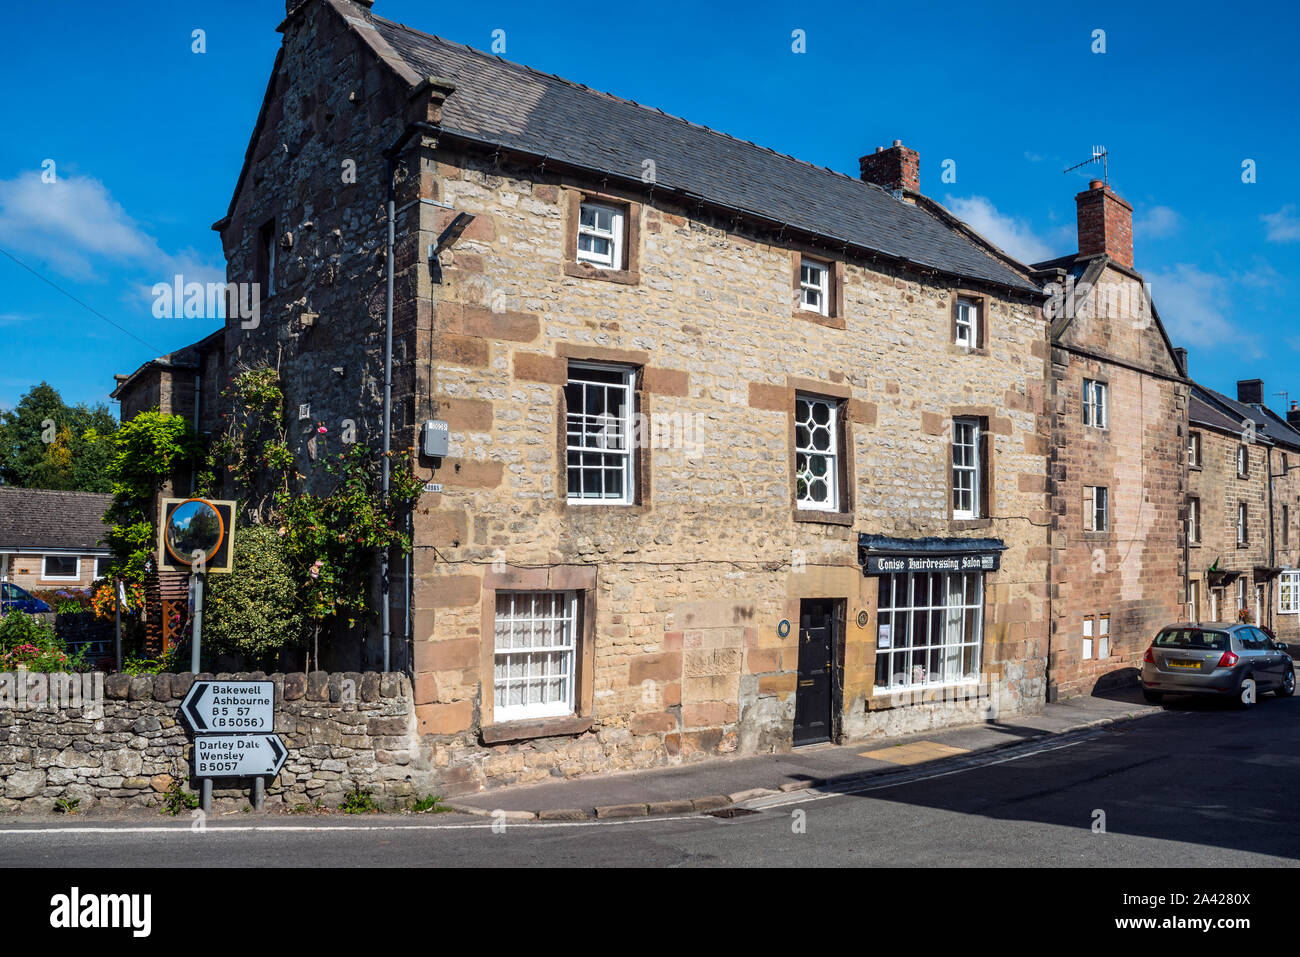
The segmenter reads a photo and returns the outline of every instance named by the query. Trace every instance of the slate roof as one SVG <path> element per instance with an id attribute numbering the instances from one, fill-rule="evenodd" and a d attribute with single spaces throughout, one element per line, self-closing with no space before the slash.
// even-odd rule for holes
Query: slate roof
<path id="1" fill-rule="evenodd" d="M 202 350 L 209 345 L 224 338 L 224 329 L 219 329 L 197 341 L 172 352 L 147 361 L 130 374 L 115 376 L 117 384 L 110 397 L 118 400 L 125 390 L 133 381 L 147 370 L 154 368 L 186 371 L 199 369 Z"/>
<path id="2" fill-rule="evenodd" d="M 1255 423 L 1257 436 L 1262 436 L 1270 442 L 1300 450 L 1300 432 L 1288 425 L 1285 420 L 1266 407 L 1255 406 L 1239 402 L 1221 393 L 1195 383 L 1193 389 L 1193 400 L 1197 399 L 1215 409 L 1230 422 L 1229 428 L 1240 432 L 1243 422 L 1249 419 Z"/>
<path id="3" fill-rule="evenodd" d="M 641 181 L 644 159 L 654 159 L 657 185 L 837 241 L 851 244 L 952 275 L 982 280 L 1025 291 L 1039 292 L 1037 287 L 923 206 L 905 202 L 874 184 L 789 157 L 636 103 L 371 15 L 368 20 L 414 72 L 453 79 L 457 89 L 442 108 L 442 129 L 561 162 Z"/>
<path id="4" fill-rule="evenodd" d="M 1195 424 L 1208 426 L 1235 433 L 1239 432 L 1241 428 L 1241 421 L 1232 419 L 1207 401 L 1209 396 L 1203 398 L 1198 392 L 1199 387 L 1194 387 L 1189 404 L 1189 421 Z"/>
<path id="5" fill-rule="evenodd" d="M 113 498 L 107 494 L 44 490 L 0 486 L 0 550 L 26 549 L 79 550 L 86 552 L 101 551 L 107 547 L 101 542 L 110 527 L 102 523 L 102 516 Z"/>

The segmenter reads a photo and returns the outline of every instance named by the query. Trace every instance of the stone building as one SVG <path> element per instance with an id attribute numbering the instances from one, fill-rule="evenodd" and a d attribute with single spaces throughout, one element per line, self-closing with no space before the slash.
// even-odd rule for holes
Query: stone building
<path id="1" fill-rule="evenodd" d="M 450 788 L 744 752 L 969 720 L 993 698 L 1002 711 L 1037 707 L 1044 698 L 1047 626 L 1046 333 L 1038 288 L 1027 272 L 919 192 L 918 156 L 898 143 L 863 157 L 860 180 L 821 169 L 661 113 L 392 23 L 347 0 L 291 2 L 272 78 L 221 233 L 231 283 L 261 283 L 260 316 L 227 321 L 224 376 L 265 363 L 280 367 L 291 409 L 303 409 L 299 467 L 309 472 L 308 437 L 351 420 L 363 441 L 379 442 L 385 295 L 385 204 L 391 160 L 395 215 L 393 429 L 395 447 L 416 446 L 423 420 L 447 423 L 447 455 L 417 460 L 421 476 L 440 487 L 419 501 L 409 584 L 393 575 L 394 659 L 408 646 L 420 734 Z"/>
<path id="2" fill-rule="evenodd" d="M 392 439 L 395 449 L 419 448 L 427 421 L 445 427 L 446 453 L 414 460 L 428 487 L 413 514 L 414 555 L 390 577 L 391 666 L 410 670 L 421 751 L 449 794 L 460 789 L 907 731 L 1039 707 L 1043 701 L 1129 678 L 1155 627 L 1180 615 L 1184 599 L 1188 381 L 1132 264 L 1131 208 L 1100 183 L 1078 196 L 1079 254 L 1030 268 L 1014 262 L 920 192 L 918 155 L 898 142 L 864 155 L 851 178 L 380 18 L 359 0 L 289 0 L 282 43 L 227 214 L 218 223 L 232 284 L 258 287 L 257 310 L 232 315 L 201 376 L 224 382 L 244 369 L 272 364 L 283 376 L 300 470 L 308 475 L 338 432 L 381 445 L 388 274 L 387 207 L 392 200 Z M 371 622 L 351 667 L 376 668 L 386 643 Z M 200 429 L 217 427 L 220 402 L 200 403 Z"/>
<path id="3" fill-rule="evenodd" d="M 1134 681 L 1143 654 L 1159 626 L 1178 619 L 1184 590 L 1183 508 L 1187 479 L 1186 450 L 1189 383 L 1134 261 L 1131 206 L 1099 180 L 1076 196 L 1079 253 L 1035 267 L 1048 292 L 1047 310 L 1051 315 L 1051 360 L 1047 388 L 1051 425 L 1049 489 L 1052 503 L 1051 639 L 1049 700 Z"/>
<path id="4" fill-rule="evenodd" d="M 1194 384 L 1189 412 L 1190 428 L 1187 456 L 1190 474 L 1187 509 L 1189 562 L 1188 614 L 1191 620 L 1232 621 L 1247 619 L 1271 628 L 1282 641 L 1300 641 L 1300 554 L 1296 512 L 1300 494 L 1300 422 L 1284 420 L 1266 407 L 1261 380 L 1239 380 L 1236 399 Z M 1300 420 L 1300 411 L 1292 410 L 1287 418 Z"/>

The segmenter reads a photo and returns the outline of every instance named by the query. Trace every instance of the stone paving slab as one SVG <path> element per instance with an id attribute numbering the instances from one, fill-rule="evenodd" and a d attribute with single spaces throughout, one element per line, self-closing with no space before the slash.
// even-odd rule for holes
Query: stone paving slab
<path id="1" fill-rule="evenodd" d="M 785 752 L 730 759 L 711 759 L 671 768 L 594 775 L 546 784 L 499 788 L 450 800 L 448 806 L 471 814 L 497 810 L 529 812 L 543 818 L 562 813 L 571 821 L 581 812 L 590 818 L 620 815 L 686 813 L 675 809 L 689 803 L 696 814 L 771 794 L 813 787 L 836 777 L 897 771 L 933 760 L 1016 745 L 1040 737 L 1131 719 L 1161 711 L 1158 706 L 1145 705 L 1136 687 L 1097 696 L 1047 704 L 1040 713 L 958 727 L 931 730 L 891 739 L 873 738 L 842 746 L 822 745 Z M 918 759 L 905 762 L 871 755 L 899 748 L 903 756 Z"/>

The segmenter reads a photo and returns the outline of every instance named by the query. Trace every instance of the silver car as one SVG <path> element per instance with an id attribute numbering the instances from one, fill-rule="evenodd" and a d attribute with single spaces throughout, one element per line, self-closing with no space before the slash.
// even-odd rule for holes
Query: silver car
<path id="1" fill-rule="evenodd" d="M 1279 696 L 1292 696 L 1295 691 L 1295 677 L 1292 660 L 1284 643 L 1277 642 L 1254 625 L 1233 623 L 1197 624 L 1184 623 L 1167 626 L 1161 630 L 1144 655 L 1141 677 L 1142 692 L 1149 703 L 1160 703 L 1166 694 L 1193 694 L 1232 699 L 1239 707 L 1250 708 L 1262 692 L 1273 691 Z"/>

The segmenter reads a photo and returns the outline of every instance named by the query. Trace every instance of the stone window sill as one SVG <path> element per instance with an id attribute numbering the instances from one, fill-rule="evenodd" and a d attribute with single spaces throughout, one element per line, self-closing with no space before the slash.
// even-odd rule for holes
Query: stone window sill
<path id="1" fill-rule="evenodd" d="M 874 693 L 866 702 L 866 711 L 871 712 L 931 703 L 946 700 L 977 700 L 982 686 L 976 682 L 966 683 L 941 685 L 919 689 L 900 689 L 895 692 Z M 987 696 L 990 692 L 988 685 L 983 685 L 983 691 Z"/>
<path id="2" fill-rule="evenodd" d="M 792 518 L 794 522 L 846 526 L 852 526 L 855 517 L 853 512 L 833 512 L 794 508 L 792 512 Z"/>
<path id="3" fill-rule="evenodd" d="M 846 329 L 846 322 L 842 316 L 834 315 L 827 316 L 809 309 L 803 309 L 796 306 L 793 311 L 794 317 L 802 319 L 833 329 L 841 331 Z"/>
<path id="4" fill-rule="evenodd" d="M 602 269 L 585 263 L 571 262 L 564 262 L 564 275 L 574 278 L 601 280 L 620 284 L 631 285 L 639 285 L 639 272 L 635 270 L 624 270 Z"/>
<path id="5" fill-rule="evenodd" d="M 481 737 L 484 744 L 512 742 L 545 737 L 576 735 L 590 730 L 593 724 L 591 716 L 568 715 L 564 716 L 521 720 L 495 724 L 481 729 Z"/>
<path id="6" fill-rule="evenodd" d="M 953 531 L 962 531 L 984 529 L 992 528 L 992 518 L 981 518 L 979 519 L 954 519 L 950 520 L 950 529 Z"/>

